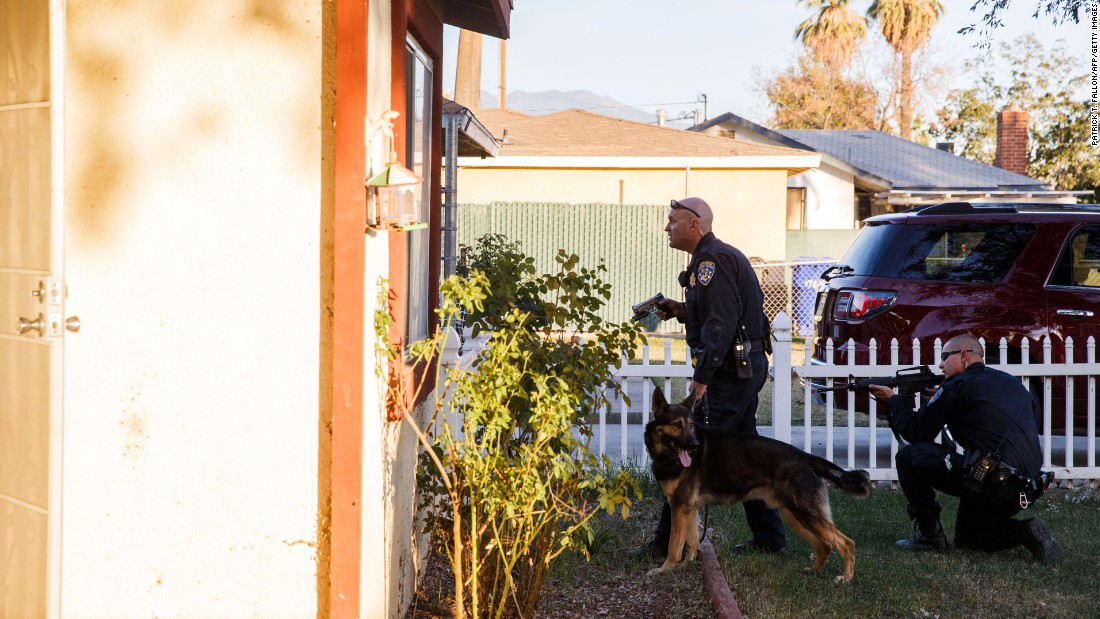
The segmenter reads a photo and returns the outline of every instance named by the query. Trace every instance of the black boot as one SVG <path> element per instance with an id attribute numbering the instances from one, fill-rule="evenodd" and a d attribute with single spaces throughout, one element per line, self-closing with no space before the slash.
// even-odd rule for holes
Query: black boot
<path id="1" fill-rule="evenodd" d="M 946 552 L 950 547 L 944 530 L 938 516 L 934 519 L 914 519 L 914 533 L 913 538 L 897 541 L 895 546 L 907 550 L 924 551 L 931 550 L 939 552 Z"/>
<path id="2" fill-rule="evenodd" d="M 643 545 L 630 550 L 629 556 L 636 560 L 644 560 L 653 559 L 664 561 L 667 557 L 672 525 L 671 508 L 666 500 L 662 507 L 658 523 L 651 541 Z"/>
<path id="3" fill-rule="evenodd" d="M 781 555 L 786 553 L 786 546 L 776 546 L 763 543 L 751 538 L 750 540 L 735 544 L 733 548 L 734 552 L 740 553 L 747 551 L 753 551 L 777 554 Z"/>
<path id="4" fill-rule="evenodd" d="M 632 559 L 639 560 L 653 560 L 664 561 L 667 557 L 669 540 L 656 537 L 654 539 L 640 546 L 630 550 L 629 555 Z"/>
<path id="5" fill-rule="evenodd" d="M 1031 552 L 1037 561 L 1047 565 L 1052 565 L 1057 563 L 1062 559 L 1063 551 L 1060 545 L 1055 539 L 1049 526 L 1042 518 L 1034 517 L 1023 521 L 1023 527 L 1021 543 Z"/>

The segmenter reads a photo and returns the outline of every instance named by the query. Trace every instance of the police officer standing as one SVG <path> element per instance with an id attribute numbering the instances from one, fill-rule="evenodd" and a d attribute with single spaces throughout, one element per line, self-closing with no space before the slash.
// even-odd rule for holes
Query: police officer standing
<path id="1" fill-rule="evenodd" d="M 756 417 L 759 393 L 767 378 L 768 360 L 765 354 L 770 345 L 768 321 L 763 311 L 763 294 L 754 270 L 742 252 L 716 238 L 712 231 L 713 212 L 705 201 L 697 197 L 671 201 L 666 229 L 671 247 L 691 254 L 691 262 L 680 276 L 680 285 L 686 289 L 684 303 L 666 299 L 658 305 L 657 316 L 663 320 L 675 318 L 684 323 L 694 371 L 689 387 L 690 396 L 694 399 L 697 421 L 708 427 L 757 434 Z M 786 547 L 785 531 L 777 511 L 767 508 L 762 500 L 744 501 L 744 509 L 754 539 L 734 546 L 738 550 L 754 549 L 782 553 Z M 666 501 L 653 541 L 634 551 L 637 556 L 666 556 L 671 526 L 671 511 Z M 744 345 L 752 377 L 738 378 L 731 349 L 736 339 Z"/>
<path id="2" fill-rule="evenodd" d="M 943 347 L 940 366 L 946 378 L 938 390 L 919 410 L 913 411 L 911 399 L 895 395 L 890 387 L 870 386 L 873 397 L 887 404 L 890 426 L 908 442 L 895 456 L 899 482 L 908 501 L 907 512 L 915 522 L 915 537 L 897 542 L 904 549 L 946 551 L 950 547 L 939 517 L 941 506 L 936 500 L 936 490 L 959 497 L 954 539 L 956 547 L 993 552 L 1024 545 L 1038 561 L 1049 564 L 1061 560 L 1062 550 L 1045 521 L 1036 517 L 1018 521 L 1011 517 L 1030 506 L 1042 493 L 1050 478 L 1042 473 L 1037 418 L 1032 397 L 1015 376 L 984 366 L 984 350 L 976 336 L 965 334 L 950 338 Z M 933 443 L 945 425 L 965 452 L 961 455 L 950 442 Z"/>

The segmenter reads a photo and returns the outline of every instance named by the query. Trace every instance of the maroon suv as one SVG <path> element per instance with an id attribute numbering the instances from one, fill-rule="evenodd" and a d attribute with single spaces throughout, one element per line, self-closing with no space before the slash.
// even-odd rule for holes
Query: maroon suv
<path id="1" fill-rule="evenodd" d="M 871 218 L 837 265 L 824 272 L 815 307 L 813 347 L 814 360 L 824 362 L 826 340 L 831 337 L 837 350 L 833 362 L 842 365 L 853 351 L 858 365 L 869 363 L 867 343 L 874 337 L 879 345 L 878 363 L 889 363 L 889 344 L 892 337 L 899 340 L 899 363 L 908 364 L 912 358 L 912 340 L 917 337 L 922 343 L 920 363 L 937 367 L 931 344 L 937 336 L 944 342 L 953 335 L 968 332 L 985 339 L 987 363 L 1020 363 L 1022 339 L 1030 338 L 1030 360 L 1042 361 L 1041 337 L 1051 336 L 1055 363 L 1064 361 L 1063 341 L 1073 337 L 1075 362 L 1084 362 L 1087 337 L 1100 335 L 1100 205 L 944 203 Z M 1085 380 L 1075 380 L 1074 431 L 1083 431 L 1086 421 Z M 1052 419 L 1054 429 L 1064 428 L 1064 417 L 1056 405 Z M 999 342 L 1003 336 L 1008 342 L 1007 359 L 1000 359 Z M 1064 387 L 1054 397 L 1064 411 Z M 848 338 L 856 342 L 854 351 L 847 349 Z"/>

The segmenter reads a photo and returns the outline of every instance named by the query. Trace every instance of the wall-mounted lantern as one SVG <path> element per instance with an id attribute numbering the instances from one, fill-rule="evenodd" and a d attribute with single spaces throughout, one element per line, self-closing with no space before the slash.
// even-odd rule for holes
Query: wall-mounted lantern
<path id="1" fill-rule="evenodd" d="M 421 185 L 423 179 L 399 163 L 394 145 L 393 119 L 399 116 L 397 112 L 391 110 L 384 113 L 374 124 L 372 136 L 380 130 L 389 138 L 387 164 L 381 171 L 367 179 L 365 183 L 367 194 L 367 208 L 366 221 L 368 229 L 398 229 L 409 230 L 426 227 L 427 223 L 418 221 L 418 209 Z M 367 139 L 368 146 L 371 140 Z"/>

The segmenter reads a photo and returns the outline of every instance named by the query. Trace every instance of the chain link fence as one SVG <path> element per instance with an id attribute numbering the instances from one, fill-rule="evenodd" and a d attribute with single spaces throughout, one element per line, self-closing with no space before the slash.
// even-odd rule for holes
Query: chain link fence
<path id="1" fill-rule="evenodd" d="M 488 204 L 462 204 L 458 212 L 458 244 L 473 247 L 478 239 L 492 232 L 519 243 L 521 251 L 534 259 L 538 273 L 554 273 L 559 268 L 554 258 L 561 247 L 580 256 L 582 266 L 594 268 L 601 264 L 607 269 L 601 279 L 612 284 L 611 297 L 598 312 L 605 321 L 614 322 L 630 319 L 630 307 L 660 292 L 675 299 L 683 297 L 676 276 L 686 265 L 687 255 L 669 247 L 663 229 L 666 222 L 667 204 L 651 205 L 569 204 L 562 203 L 496 202 Z M 765 296 L 765 312 L 771 321 L 780 310 L 792 318 L 794 337 L 812 336 L 816 286 L 821 273 L 836 262 L 832 260 L 795 259 L 787 262 L 758 262 L 754 264 Z M 683 326 L 676 321 L 661 321 L 653 314 L 644 321 L 645 331 L 667 334 L 683 334 Z"/>
<path id="2" fill-rule="evenodd" d="M 786 312 L 792 321 L 792 335 L 799 337 L 810 337 L 813 333 L 813 321 L 818 283 L 823 271 L 837 262 L 833 260 L 826 261 L 812 261 L 757 263 L 753 265 L 764 293 L 764 310 L 770 321 L 774 321 L 776 314 L 780 311 Z"/>
<path id="3" fill-rule="evenodd" d="M 779 311 L 785 312 L 792 319 L 792 335 L 796 337 L 809 337 L 813 335 L 813 321 L 817 292 L 821 274 L 830 266 L 836 264 L 835 260 L 819 261 L 769 262 L 754 263 L 753 267 L 756 272 L 764 294 L 764 310 L 770 322 L 774 320 Z M 644 324 L 646 331 L 665 335 L 683 333 L 683 327 L 675 321 L 661 322 L 654 314 L 646 317 Z"/>

